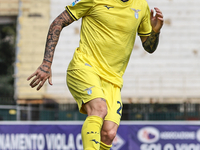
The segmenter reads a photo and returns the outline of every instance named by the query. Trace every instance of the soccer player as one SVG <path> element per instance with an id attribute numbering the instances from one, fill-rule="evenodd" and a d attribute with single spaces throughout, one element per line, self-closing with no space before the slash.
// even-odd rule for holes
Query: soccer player
<path id="1" fill-rule="evenodd" d="M 117 132 L 118 127 L 120 123 L 122 112 L 121 90 L 123 83 L 122 77 L 126 68 L 134 45 L 136 34 L 140 36 L 144 48 L 147 52 L 152 53 L 156 50 L 158 44 L 160 31 L 163 24 L 163 16 L 161 11 L 157 7 L 150 11 L 146 0 L 76 0 L 70 5 L 66 6 L 66 8 L 51 24 L 48 32 L 44 57 L 42 64 L 38 68 L 28 79 L 29 80 L 33 78 L 30 84 L 32 88 L 37 86 L 37 91 L 41 88 L 47 79 L 52 86 L 51 66 L 55 49 L 57 43 L 62 29 L 78 19 L 82 18 L 82 22 L 79 47 L 75 50 L 74 55 L 68 67 L 67 74 L 67 84 L 70 91 L 74 98 L 77 102 L 80 112 L 88 115 L 82 127 L 82 131 L 81 131 L 84 150 L 109 150 L 112 146 L 112 142 Z"/>

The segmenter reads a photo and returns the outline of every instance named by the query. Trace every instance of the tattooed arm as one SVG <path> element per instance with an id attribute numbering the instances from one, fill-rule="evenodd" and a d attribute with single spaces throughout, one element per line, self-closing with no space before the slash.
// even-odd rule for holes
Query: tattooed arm
<path id="1" fill-rule="evenodd" d="M 32 88 L 36 86 L 38 86 L 37 89 L 38 90 L 42 87 L 47 79 L 48 79 L 50 85 L 52 85 L 51 76 L 51 67 L 53 59 L 55 48 L 57 44 L 59 39 L 60 33 L 64 27 L 68 26 L 70 24 L 74 21 L 68 13 L 67 11 L 63 11 L 52 23 L 50 26 L 49 31 L 47 37 L 45 50 L 43 62 L 42 63 L 34 73 L 30 76 L 29 76 L 27 80 L 29 80 L 33 77 L 34 77 L 30 84 L 30 85 Z"/>
<path id="2" fill-rule="evenodd" d="M 54 51 L 58 41 L 60 34 L 61 30 L 66 26 L 67 26 L 73 22 L 74 21 L 68 13 L 67 11 L 63 11 L 63 13 L 62 13 L 54 20 L 50 26 L 49 31 L 47 37 L 46 46 L 45 50 L 44 59 L 43 61 L 45 62 L 52 63 L 53 59 Z"/>
<path id="3" fill-rule="evenodd" d="M 156 12 L 156 14 L 157 15 L 153 16 L 154 11 L 152 9 L 151 11 L 150 18 L 152 29 L 151 35 L 148 37 L 142 36 L 140 37 L 144 48 L 147 52 L 152 53 L 156 50 L 157 46 L 158 46 L 159 38 L 160 31 L 163 25 L 163 17 L 162 13 L 158 8 L 154 8 Z"/>
<path id="4" fill-rule="evenodd" d="M 150 36 L 145 38 L 143 37 L 140 38 L 145 42 L 142 42 L 143 48 L 149 53 L 153 53 L 156 49 L 159 42 L 159 33 L 157 33 L 152 30 L 152 31 Z"/>

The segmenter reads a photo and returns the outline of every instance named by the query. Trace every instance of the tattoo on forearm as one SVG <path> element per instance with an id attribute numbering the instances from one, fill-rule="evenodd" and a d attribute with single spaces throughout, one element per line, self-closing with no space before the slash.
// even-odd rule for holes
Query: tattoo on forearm
<path id="1" fill-rule="evenodd" d="M 46 71 L 40 67 L 40 70 L 48 74 L 51 72 L 47 71 Z"/>
<path id="2" fill-rule="evenodd" d="M 153 53 L 156 49 L 158 45 L 159 41 L 159 33 L 156 33 L 152 30 L 151 34 L 148 38 L 143 44 L 144 49 L 148 52 L 151 53 Z"/>
<path id="3" fill-rule="evenodd" d="M 69 14 L 64 11 L 64 12 L 59 15 L 53 22 L 50 27 L 49 30 L 47 37 L 46 45 L 45 50 L 44 57 L 45 61 L 50 62 L 52 62 L 53 57 L 56 45 L 57 45 L 59 39 L 60 33 L 63 28 L 68 25 L 74 21 Z"/>
<path id="4" fill-rule="evenodd" d="M 47 68 L 49 69 L 51 68 L 47 65 L 42 65 L 42 66 Z"/>
<path id="5" fill-rule="evenodd" d="M 52 63 L 52 62 L 46 59 L 43 59 L 43 60 L 48 62 L 51 63 Z"/>

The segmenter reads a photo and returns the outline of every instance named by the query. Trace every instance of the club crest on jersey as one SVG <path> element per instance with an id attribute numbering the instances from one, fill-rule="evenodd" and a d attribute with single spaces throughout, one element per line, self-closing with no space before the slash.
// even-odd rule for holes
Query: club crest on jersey
<path id="1" fill-rule="evenodd" d="M 74 6 L 81 0 L 74 0 L 76 1 L 72 2 L 72 6 Z"/>
<path id="2" fill-rule="evenodd" d="M 96 86 L 92 86 L 92 87 L 86 89 L 83 91 L 87 91 L 87 94 L 90 95 L 92 94 L 92 88 Z"/>
<path id="3" fill-rule="evenodd" d="M 138 19 L 139 17 L 139 13 L 138 12 L 142 10 L 137 9 L 137 10 L 133 8 L 131 8 L 135 13 L 135 18 Z"/>

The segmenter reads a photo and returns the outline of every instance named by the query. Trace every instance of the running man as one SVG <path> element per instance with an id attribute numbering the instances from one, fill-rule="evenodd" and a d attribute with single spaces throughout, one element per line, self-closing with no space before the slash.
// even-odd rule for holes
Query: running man
<path id="1" fill-rule="evenodd" d="M 28 79 L 29 80 L 33 78 L 30 85 L 33 88 L 37 86 L 38 91 L 44 84 L 47 79 L 50 85 L 52 85 L 51 67 L 53 60 L 54 52 L 62 29 L 78 19 L 82 18 L 82 21 L 79 47 L 75 50 L 74 55 L 68 67 L 67 74 L 67 84 L 70 91 L 78 105 L 80 112 L 88 115 L 82 127 L 82 131 L 81 131 L 84 150 L 109 150 L 112 146 L 112 142 L 116 135 L 119 126 L 122 113 L 121 89 L 123 84 L 123 80 L 122 77 L 126 68 L 134 45 L 136 34 L 140 36 L 141 41 L 144 48 L 147 52 L 152 53 L 156 50 L 158 44 L 160 31 L 163 25 L 163 16 L 161 11 L 157 7 L 150 11 L 150 10 L 146 0 L 76 0 L 70 5 L 66 6 L 66 8 L 51 24 L 48 32 L 44 57 L 42 64 L 38 68 Z"/>

